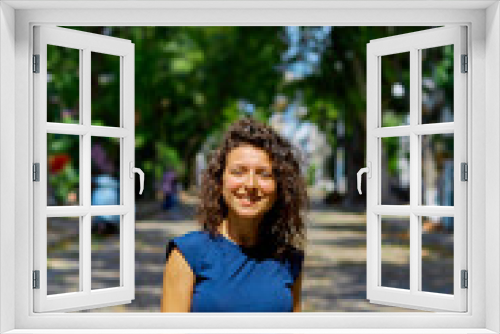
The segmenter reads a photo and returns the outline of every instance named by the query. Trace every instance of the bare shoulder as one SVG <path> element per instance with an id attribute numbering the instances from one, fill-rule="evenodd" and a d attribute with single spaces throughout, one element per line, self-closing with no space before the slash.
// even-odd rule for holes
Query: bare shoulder
<path id="1" fill-rule="evenodd" d="M 293 304 L 293 312 L 301 312 L 301 297 L 302 289 L 303 271 L 301 271 L 298 276 L 294 283 L 292 288 Z"/>
<path id="2" fill-rule="evenodd" d="M 161 306 L 161 312 L 189 312 L 191 303 L 193 289 L 195 281 L 195 276 L 191 268 L 180 251 L 174 246 L 167 260 L 165 267 L 163 281 L 163 290 Z"/>
<path id="3" fill-rule="evenodd" d="M 178 275 L 187 275 L 189 276 L 194 275 L 193 271 L 186 260 L 182 253 L 181 253 L 177 247 L 174 247 L 171 252 L 167 260 L 166 267 L 166 272 L 171 274 Z"/>

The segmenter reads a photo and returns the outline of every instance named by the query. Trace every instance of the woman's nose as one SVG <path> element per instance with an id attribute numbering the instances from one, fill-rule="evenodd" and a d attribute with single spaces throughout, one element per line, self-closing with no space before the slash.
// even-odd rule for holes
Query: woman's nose
<path id="1" fill-rule="evenodd" d="M 248 187 L 253 188 L 257 187 L 257 178 L 255 174 L 255 173 L 250 172 L 246 179 L 245 185 Z"/>

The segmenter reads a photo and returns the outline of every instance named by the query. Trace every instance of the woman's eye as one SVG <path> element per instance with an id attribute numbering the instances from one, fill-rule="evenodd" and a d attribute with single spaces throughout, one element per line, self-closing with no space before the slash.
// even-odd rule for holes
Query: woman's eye
<path id="1" fill-rule="evenodd" d="M 256 173 L 263 177 L 268 178 L 273 176 L 273 174 L 269 172 L 264 171 L 260 171 Z M 233 170 L 231 170 L 231 174 L 236 175 L 240 175 L 244 174 L 244 172 L 243 170 L 235 169 Z"/>

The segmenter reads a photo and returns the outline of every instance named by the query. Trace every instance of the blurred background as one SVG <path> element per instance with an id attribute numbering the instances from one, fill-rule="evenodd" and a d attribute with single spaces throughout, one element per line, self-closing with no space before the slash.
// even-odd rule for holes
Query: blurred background
<path id="1" fill-rule="evenodd" d="M 414 311 L 372 304 L 366 300 L 366 197 L 356 191 L 356 172 L 365 166 L 366 132 L 366 45 L 371 40 L 431 28 L 427 27 L 65 27 L 73 29 L 131 40 L 135 45 L 135 164 L 145 172 L 144 194 L 136 196 L 136 296 L 131 304 L 95 309 L 90 312 L 159 312 L 166 245 L 171 238 L 198 228 L 194 218 L 200 174 L 206 165 L 206 157 L 218 144 L 228 125 L 247 113 L 269 124 L 300 148 L 306 159 L 303 171 L 311 198 L 303 289 L 303 310 L 307 312 L 389 311 L 394 312 Z M 79 51 L 48 45 L 48 122 L 79 123 Z M 422 122 L 453 122 L 453 49 L 449 46 L 422 51 Z M 48 218 L 48 294 L 78 291 L 79 281 L 78 218 Z M 423 291 L 453 293 L 453 218 L 424 217 L 423 222 Z M 79 136 L 48 134 L 48 205 L 79 205 Z M 453 135 L 434 135 L 422 137 L 422 193 L 424 204 L 453 206 Z M 120 216 L 98 216 L 92 218 L 92 289 L 120 286 Z M 92 52 L 91 62 L 92 125 L 119 126 L 120 57 Z M 382 127 L 409 124 L 409 54 L 382 56 Z M 382 217 L 382 286 L 409 288 L 409 217 Z M 92 136 L 92 205 L 111 205 L 120 203 L 120 140 Z M 409 137 L 392 137 L 382 139 L 382 204 L 409 204 Z"/>

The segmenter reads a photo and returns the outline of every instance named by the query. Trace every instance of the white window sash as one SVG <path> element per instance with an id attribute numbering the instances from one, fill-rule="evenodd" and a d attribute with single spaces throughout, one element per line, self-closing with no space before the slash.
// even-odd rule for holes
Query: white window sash
<path id="1" fill-rule="evenodd" d="M 134 297 L 135 278 L 134 273 L 134 225 L 135 221 L 134 202 L 134 182 L 129 176 L 129 162 L 134 162 L 134 98 L 133 94 L 134 76 L 134 46 L 130 41 L 57 27 L 36 26 L 34 36 L 34 53 L 40 56 L 40 73 L 33 73 L 34 87 L 34 161 L 40 164 L 40 181 L 34 183 L 34 263 L 33 270 L 39 270 L 39 289 L 33 289 L 35 312 L 73 311 L 118 304 L 129 303 Z M 54 45 L 79 50 L 80 56 L 80 90 L 79 99 L 80 107 L 79 124 L 51 123 L 47 122 L 47 45 Z M 79 217 L 79 292 L 47 295 L 47 221 L 48 217 Z M 47 206 L 47 133 L 59 133 L 79 136 L 79 206 Z M 91 126 L 90 75 L 90 63 L 91 51 L 120 56 L 120 104 L 119 109 L 120 127 Z M 91 217 L 98 215 L 120 215 L 120 286 L 106 289 L 91 289 Z M 91 140 L 92 136 L 100 136 L 120 138 L 120 205 L 106 206 L 91 206 Z"/>
<path id="2" fill-rule="evenodd" d="M 465 312 L 467 308 L 467 289 L 461 288 L 461 270 L 467 270 L 467 200 L 467 183 L 460 180 L 460 164 L 467 161 L 466 115 L 467 97 L 466 85 L 467 75 L 461 72 L 461 55 L 466 53 L 466 27 L 453 26 L 433 29 L 374 40 L 367 45 L 367 161 L 371 166 L 372 177 L 367 179 L 367 297 L 372 303 L 434 311 L 450 311 Z M 421 102 L 421 83 L 420 50 L 447 45 L 454 45 L 454 123 L 429 124 L 419 125 L 419 118 Z M 420 283 L 422 279 L 421 260 L 421 215 L 454 216 L 453 244 L 453 279 L 454 295 L 449 295 L 421 291 Z M 419 205 L 421 186 L 421 149 L 419 143 L 419 134 L 454 133 L 454 207 L 439 206 L 441 207 Z M 402 52 L 410 52 L 410 126 L 381 127 L 380 95 L 381 89 L 381 57 Z M 403 215 L 409 217 L 410 251 L 409 263 L 410 279 L 409 290 L 381 286 L 382 255 L 381 214 L 388 215 Z M 410 140 L 410 205 L 381 205 L 381 157 L 380 137 L 409 136 Z"/>

